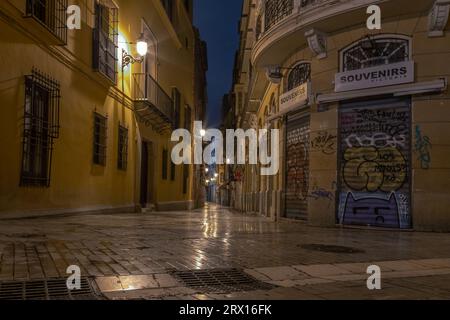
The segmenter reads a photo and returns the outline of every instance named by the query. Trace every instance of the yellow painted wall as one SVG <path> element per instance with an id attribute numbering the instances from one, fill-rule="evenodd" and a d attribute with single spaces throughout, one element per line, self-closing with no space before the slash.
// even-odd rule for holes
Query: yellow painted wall
<path id="1" fill-rule="evenodd" d="M 155 146 L 155 159 L 157 172 L 161 171 L 162 148 L 169 147 L 170 134 L 162 135 L 137 125 L 131 99 L 131 71 L 125 73 L 125 93 L 121 92 L 121 73 L 116 86 L 112 86 L 105 78 L 92 70 L 92 49 L 93 1 L 81 0 L 73 2 L 82 8 L 83 21 L 81 30 L 68 31 L 67 46 L 56 46 L 49 44 L 46 31 L 39 25 L 23 17 L 24 10 L 23 1 L 11 0 L 0 3 L 0 49 L 2 53 L 0 61 L 0 102 L 3 112 L 0 129 L 0 143 L 2 151 L 0 170 L 0 215 L 4 217 L 10 215 L 78 211 L 101 210 L 133 210 L 139 201 L 140 150 L 140 138 L 153 141 Z M 119 8 L 119 29 L 125 41 L 136 41 L 141 29 L 141 19 L 145 20 L 158 39 L 158 82 L 170 96 L 172 87 L 177 87 L 182 95 L 181 110 L 187 104 L 193 108 L 193 93 L 194 61 L 193 56 L 194 36 L 188 15 L 182 11 L 182 1 L 177 1 L 181 19 L 176 30 L 172 28 L 159 0 L 146 1 L 142 0 L 126 1 L 116 1 Z M 61 133 L 54 145 L 51 186 L 47 188 L 37 188 L 19 187 L 20 176 L 24 102 L 24 77 L 31 73 L 33 66 L 61 83 Z M 108 117 L 107 162 L 105 167 L 93 165 L 93 111 Z M 191 187 L 186 195 L 182 194 L 182 169 L 178 166 L 176 182 L 155 180 L 157 202 L 183 201 L 192 199 Z M 118 127 L 119 123 L 129 128 L 128 167 L 126 172 L 117 169 Z M 140 72 L 141 65 L 135 64 L 132 72 Z M 137 55 L 132 45 L 127 45 L 132 54 Z M 191 167 L 190 184 L 193 180 Z"/>

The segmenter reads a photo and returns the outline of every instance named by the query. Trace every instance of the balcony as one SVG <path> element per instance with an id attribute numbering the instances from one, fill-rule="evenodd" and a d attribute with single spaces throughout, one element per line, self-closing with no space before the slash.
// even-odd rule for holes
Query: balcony
<path id="1" fill-rule="evenodd" d="M 248 93 L 251 104 L 248 108 L 249 112 L 260 106 L 258 102 L 264 94 L 267 87 L 267 79 L 265 71 L 266 66 L 281 65 L 297 51 L 308 47 L 308 40 L 304 33 L 313 29 L 322 32 L 326 35 L 331 36 L 339 32 L 352 31 L 356 29 L 365 28 L 368 16 L 366 12 L 369 5 L 376 4 L 381 7 L 383 23 L 385 24 L 391 21 L 398 21 L 402 16 L 407 17 L 422 15 L 429 12 L 435 0 L 426 0 L 416 1 L 413 6 L 409 0 L 285 0 L 266 0 L 258 10 L 258 21 L 256 25 L 256 41 L 251 52 L 251 59 L 253 70 Z M 383 32 L 391 32 L 391 29 L 384 28 Z M 338 51 L 341 47 L 331 48 Z M 280 2 L 274 6 L 273 2 Z M 328 44 L 337 43 L 333 41 Z M 292 10 L 289 9 L 292 3 Z"/>
<path id="2" fill-rule="evenodd" d="M 410 0 L 301 0 L 266 0 L 260 9 L 256 29 L 256 42 L 252 50 L 252 64 L 258 69 L 271 65 L 277 65 L 283 63 L 295 50 L 307 46 L 305 32 L 312 29 L 316 29 L 329 34 L 348 28 L 365 27 L 368 16 L 366 10 L 369 5 L 377 4 L 381 7 L 383 22 L 404 15 L 412 15 L 429 11 L 433 4 L 434 0 L 422 0 L 411 5 Z"/>
<path id="3" fill-rule="evenodd" d="M 173 101 L 170 97 L 161 87 L 151 75 L 142 73 L 133 74 L 133 97 L 136 115 L 139 122 L 147 127 L 151 127 L 155 130 L 161 133 L 166 131 L 170 131 L 174 126 L 174 110 Z"/>

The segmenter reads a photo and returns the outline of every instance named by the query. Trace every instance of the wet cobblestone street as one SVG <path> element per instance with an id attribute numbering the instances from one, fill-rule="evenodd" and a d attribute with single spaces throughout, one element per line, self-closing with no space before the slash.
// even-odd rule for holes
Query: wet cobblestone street
<path id="1" fill-rule="evenodd" d="M 384 298 L 415 298 L 450 298 L 450 234 L 443 234 L 308 227 L 300 223 L 283 222 L 275 223 L 258 216 L 242 215 L 214 205 L 210 205 L 203 209 L 191 212 L 103 215 L 77 215 L 10 220 L 0 220 L 0 248 L 1 258 L 0 281 L 21 281 L 67 277 L 66 270 L 69 265 L 79 265 L 83 275 L 95 279 L 101 291 L 111 298 L 203 298 L 284 298 L 288 299 L 331 298 L 377 298 L 366 287 L 366 267 L 376 262 L 383 270 L 390 273 L 385 282 Z M 208 295 L 182 286 L 169 275 L 171 271 L 220 269 L 235 268 L 245 270 L 257 279 L 280 286 L 274 290 L 220 295 Z M 325 249 L 349 249 L 336 252 L 317 251 Z M 128 282 L 135 283 L 127 287 L 123 284 Z M 329 265 L 337 266 L 338 271 Z"/>

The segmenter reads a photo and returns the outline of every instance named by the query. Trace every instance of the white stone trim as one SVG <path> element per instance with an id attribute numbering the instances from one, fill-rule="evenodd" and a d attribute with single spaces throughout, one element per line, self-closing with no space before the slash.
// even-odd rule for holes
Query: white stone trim
<path id="1" fill-rule="evenodd" d="M 447 25 L 449 17 L 450 11 L 450 0 L 436 0 L 429 14 L 428 19 L 428 33 L 429 37 L 441 37 L 445 35 L 444 30 Z"/>
<path id="2" fill-rule="evenodd" d="M 327 35 L 323 32 L 316 29 L 311 29 L 305 32 L 305 34 L 309 47 L 316 57 L 318 59 L 323 59 L 327 57 Z"/>
<path id="3" fill-rule="evenodd" d="M 447 87 L 447 79 L 443 78 L 438 80 L 402 85 L 360 90 L 347 92 L 326 94 L 319 94 L 316 99 L 317 103 L 329 103 L 366 97 L 371 97 L 381 95 L 391 94 L 394 96 L 402 96 L 444 91 Z"/>

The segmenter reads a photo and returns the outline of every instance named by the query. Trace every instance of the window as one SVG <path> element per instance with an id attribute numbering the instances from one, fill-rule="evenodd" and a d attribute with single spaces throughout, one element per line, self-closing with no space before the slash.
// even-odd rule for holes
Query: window
<path id="1" fill-rule="evenodd" d="M 162 178 L 163 180 L 167 180 L 168 176 L 168 151 L 167 149 L 163 149 L 162 158 Z"/>
<path id="2" fill-rule="evenodd" d="M 175 181 L 176 177 L 176 166 L 171 160 L 171 181 Z"/>
<path id="3" fill-rule="evenodd" d="M 310 63 L 300 63 L 296 65 L 295 65 L 289 73 L 288 79 L 287 82 L 287 91 L 289 91 L 309 81 L 311 72 L 311 68 Z"/>
<path id="4" fill-rule="evenodd" d="M 97 113 L 94 113 L 94 132 L 93 155 L 93 163 L 99 165 L 104 166 L 106 165 L 107 135 L 107 118 Z"/>
<path id="5" fill-rule="evenodd" d="M 185 120 L 184 129 L 188 129 L 186 130 L 191 131 L 192 121 L 192 114 L 191 109 L 189 105 L 186 105 L 185 110 Z"/>
<path id="6" fill-rule="evenodd" d="M 22 160 L 20 183 L 21 186 L 31 186 L 50 187 L 50 182 L 53 145 L 53 140 L 59 138 L 59 121 L 60 91 L 58 82 L 44 75 L 36 70 L 33 70 L 31 75 L 25 77 L 25 93 L 24 122 Z"/>
<path id="7" fill-rule="evenodd" d="M 173 127 L 174 129 L 178 129 L 180 126 L 180 117 L 181 99 L 181 95 L 178 89 L 177 88 L 173 88 L 172 91 L 173 111 L 174 118 L 173 121 Z"/>
<path id="8" fill-rule="evenodd" d="M 183 166 L 183 194 L 187 194 L 188 190 L 189 174 L 189 165 L 185 164 Z"/>
<path id="9" fill-rule="evenodd" d="M 123 171 L 127 170 L 128 150 L 128 129 L 120 125 L 119 126 L 118 147 L 118 169 Z"/>
<path id="10" fill-rule="evenodd" d="M 34 18 L 46 27 L 54 35 L 65 44 L 67 41 L 67 14 L 68 0 L 26 0 L 26 16 Z"/>
<path id="11" fill-rule="evenodd" d="M 168 16 L 170 21 L 173 21 L 173 1 L 175 0 L 161 0 L 161 2 L 166 12 L 167 16 Z"/>
<path id="12" fill-rule="evenodd" d="M 399 37 L 391 36 L 392 37 L 381 36 L 377 37 L 367 37 L 350 46 L 341 52 L 341 67 L 342 71 L 349 71 L 372 67 L 382 65 L 396 63 L 410 60 L 410 39 L 405 37 L 397 36 Z"/>
<path id="13" fill-rule="evenodd" d="M 190 0 L 184 0 L 184 5 L 187 12 L 190 13 L 191 11 L 191 9 Z"/>
<path id="14" fill-rule="evenodd" d="M 97 71 L 106 76 L 110 80 L 115 83 L 117 76 L 117 63 L 118 59 L 117 55 L 118 45 L 118 10 L 111 1 L 105 0 L 101 0 L 100 2 L 96 2 L 95 9 L 95 16 L 96 18 L 93 39 L 93 68 Z"/>

